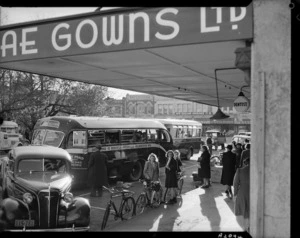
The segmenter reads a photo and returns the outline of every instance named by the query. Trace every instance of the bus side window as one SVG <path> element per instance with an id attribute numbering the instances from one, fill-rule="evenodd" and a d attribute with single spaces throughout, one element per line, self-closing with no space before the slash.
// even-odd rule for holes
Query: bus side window
<path id="1" fill-rule="evenodd" d="M 148 132 L 148 141 L 153 142 L 157 141 L 158 139 L 157 131 L 154 129 L 149 129 Z"/>
<path id="2" fill-rule="evenodd" d="M 160 137 L 160 141 L 165 142 L 170 142 L 170 137 L 168 133 L 166 132 L 168 131 L 161 130 L 159 131 Z"/>
<path id="3" fill-rule="evenodd" d="M 96 144 L 100 142 L 101 144 L 105 144 L 105 134 L 103 130 L 88 130 L 88 147 L 94 147 Z"/>

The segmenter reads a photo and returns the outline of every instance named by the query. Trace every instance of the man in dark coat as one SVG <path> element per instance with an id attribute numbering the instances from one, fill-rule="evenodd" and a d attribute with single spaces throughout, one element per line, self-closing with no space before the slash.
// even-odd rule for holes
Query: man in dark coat
<path id="1" fill-rule="evenodd" d="M 97 196 L 102 196 L 102 185 L 107 186 L 108 184 L 107 162 L 108 158 L 107 155 L 102 152 L 101 151 L 101 144 L 97 144 L 96 147 L 97 150 L 91 154 L 88 164 L 88 183 L 91 188 L 91 192 L 90 196 L 94 197 Z"/>
<path id="2" fill-rule="evenodd" d="M 236 155 L 237 154 L 232 153 L 232 144 L 231 146 L 230 144 L 226 146 L 227 151 L 223 153 L 222 163 L 223 165 L 221 180 L 221 184 L 226 185 L 227 185 L 227 188 L 225 192 L 227 196 L 229 196 L 231 199 L 233 196 L 231 186 L 233 185 L 233 181 L 235 173 Z"/>

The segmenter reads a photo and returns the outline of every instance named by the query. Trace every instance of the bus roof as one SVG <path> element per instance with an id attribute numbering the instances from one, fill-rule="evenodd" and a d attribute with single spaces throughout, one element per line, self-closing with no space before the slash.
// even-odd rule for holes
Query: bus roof
<path id="1" fill-rule="evenodd" d="M 18 127 L 18 124 L 16 122 L 10 121 L 3 121 L 3 123 L 0 127 Z"/>
<path id="2" fill-rule="evenodd" d="M 191 120 L 179 119 L 154 119 L 157 120 L 164 124 L 181 125 L 196 125 L 203 126 L 201 125 L 203 124 L 198 121 Z"/>
<path id="3" fill-rule="evenodd" d="M 87 117 L 81 116 L 83 117 L 56 116 L 51 117 L 44 118 L 41 120 L 50 120 L 50 119 L 54 120 L 58 119 L 65 120 L 71 120 L 75 121 L 85 128 L 96 128 L 117 129 L 127 129 L 136 128 L 143 129 L 157 128 L 166 129 L 166 127 L 161 123 L 153 119 L 148 119 L 126 118 L 120 118 L 98 117 Z"/>

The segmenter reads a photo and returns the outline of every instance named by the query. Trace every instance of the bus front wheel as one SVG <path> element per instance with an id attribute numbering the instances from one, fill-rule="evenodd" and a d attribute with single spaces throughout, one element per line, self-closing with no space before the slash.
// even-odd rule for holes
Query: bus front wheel
<path id="1" fill-rule="evenodd" d="M 143 167 L 141 161 L 136 161 L 133 166 L 132 170 L 129 175 L 129 179 L 132 181 L 136 181 L 141 178 L 143 171 Z"/>

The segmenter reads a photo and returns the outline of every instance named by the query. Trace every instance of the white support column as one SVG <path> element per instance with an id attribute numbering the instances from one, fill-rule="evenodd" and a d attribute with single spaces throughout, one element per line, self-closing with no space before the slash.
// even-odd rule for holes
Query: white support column
<path id="1" fill-rule="evenodd" d="M 250 234 L 254 237 L 274 237 L 283 238 L 291 236 L 290 229 L 290 183 L 291 185 L 290 176 L 290 152 L 291 90 L 291 11 L 289 7 L 290 0 L 253 0 L 253 7 L 254 33 L 254 42 L 252 43 L 251 82 L 251 110 L 252 114 L 251 123 L 252 136 L 251 140 L 250 187 Z"/>

